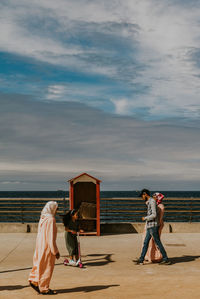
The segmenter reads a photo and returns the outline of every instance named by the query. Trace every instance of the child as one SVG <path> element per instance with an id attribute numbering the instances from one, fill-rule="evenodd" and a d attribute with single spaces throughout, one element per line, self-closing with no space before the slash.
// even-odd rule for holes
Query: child
<path id="1" fill-rule="evenodd" d="M 77 235 L 76 235 L 79 230 L 78 215 L 78 210 L 74 209 L 72 210 L 70 210 L 67 214 L 63 216 L 63 221 L 65 228 L 65 237 L 66 247 L 69 253 L 69 258 L 70 256 L 69 262 L 68 264 L 72 266 L 77 266 L 78 256 L 78 248 Z M 83 230 L 79 231 L 82 232 L 82 231 Z M 75 256 L 75 260 L 74 258 Z"/>

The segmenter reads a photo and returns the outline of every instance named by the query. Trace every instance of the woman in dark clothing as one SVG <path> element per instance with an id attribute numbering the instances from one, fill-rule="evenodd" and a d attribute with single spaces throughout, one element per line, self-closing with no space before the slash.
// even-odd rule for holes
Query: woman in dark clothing
<path id="1" fill-rule="evenodd" d="M 77 232 L 79 231 L 78 214 L 78 210 L 74 209 L 72 210 L 71 210 L 63 217 L 63 221 L 65 228 L 65 237 L 66 247 L 69 253 L 69 262 L 68 260 L 69 265 L 75 266 L 77 265 L 78 257 L 78 251 Z"/>

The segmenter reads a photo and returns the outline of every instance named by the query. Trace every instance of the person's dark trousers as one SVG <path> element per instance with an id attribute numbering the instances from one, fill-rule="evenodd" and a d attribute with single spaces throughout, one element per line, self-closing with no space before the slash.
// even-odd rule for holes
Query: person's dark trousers
<path id="1" fill-rule="evenodd" d="M 147 228 L 143 246 L 141 255 L 139 259 L 142 263 L 144 260 L 145 256 L 148 249 L 148 246 L 151 238 L 152 236 L 154 240 L 162 255 L 164 261 L 167 261 L 168 259 L 166 252 L 160 240 L 159 234 L 158 231 L 158 226 L 153 227 Z"/>

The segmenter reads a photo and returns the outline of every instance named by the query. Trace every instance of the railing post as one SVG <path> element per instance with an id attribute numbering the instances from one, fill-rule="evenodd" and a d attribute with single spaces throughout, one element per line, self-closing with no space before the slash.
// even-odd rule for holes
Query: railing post
<path id="1" fill-rule="evenodd" d="M 24 212 L 23 199 L 21 199 L 21 221 L 23 225 L 24 223 Z"/>
<path id="2" fill-rule="evenodd" d="M 64 190 L 64 195 L 63 199 L 64 205 L 64 212 L 65 214 L 67 210 L 66 197 L 66 192 Z"/>
<path id="3" fill-rule="evenodd" d="M 192 211 L 193 213 L 192 207 L 192 203 L 193 199 L 191 197 L 190 208 L 190 218 L 189 222 L 191 223 L 192 221 Z"/>

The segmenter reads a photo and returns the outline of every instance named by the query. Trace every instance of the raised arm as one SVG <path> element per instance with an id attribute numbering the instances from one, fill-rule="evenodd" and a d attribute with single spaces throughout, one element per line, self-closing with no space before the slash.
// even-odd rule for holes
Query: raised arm
<path id="1" fill-rule="evenodd" d="M 65 227 L 65 231 L 72 233 L 72 234 L 76 234 L 76 231 L 69 229 L 66 225 Z"/>

